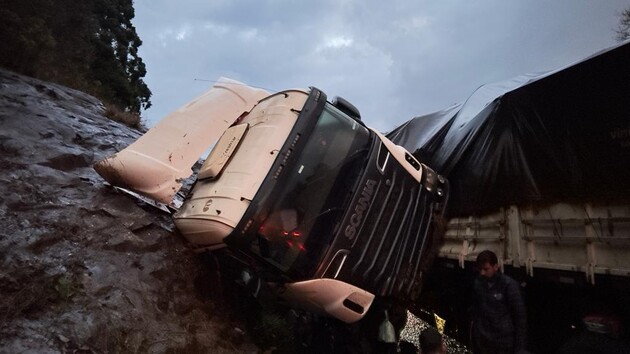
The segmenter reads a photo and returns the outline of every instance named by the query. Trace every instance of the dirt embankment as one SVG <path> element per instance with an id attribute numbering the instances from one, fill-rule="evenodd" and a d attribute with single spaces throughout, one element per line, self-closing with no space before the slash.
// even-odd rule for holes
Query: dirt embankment
<path id="1" fill-rule="evenodd" d="M 204 296 L 200 288 L 215 290 L 208 282 L 205 269 L 179 236 L 174 234 L 169 216 L 147 208 L 105 186 L 91 166 L 94 162 L 123 148 L 139 136 L 138 132 L 105 118 L 103 105 L 94 97 L 57 85 L 43 82 L 0 70 L 0 222 L 0 353 L 158 353 L 257 352 L 241 322 L 226 310 L 221 299 Z"/>

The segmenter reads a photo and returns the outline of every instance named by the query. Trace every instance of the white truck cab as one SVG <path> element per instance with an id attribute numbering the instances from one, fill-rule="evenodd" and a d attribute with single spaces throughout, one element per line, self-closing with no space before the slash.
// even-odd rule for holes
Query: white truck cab
<path id="1" fill-rule="evenodd" d="M 221 79 L 205 94 L 171 114 L 126 149 L 96 164 L 96 171 L 113 185 L 123 187 L 168 204 L 181 186 L 182 180 L 192 174 L 191 167 L 203 153 L 214 144 L 213 149 L 201 168 L 194 186 L 173 218 L 178 229 L 196 250 L 226 253 L 246 268 L 256 271 L 263 280 L 277 287 L 279 295 L 297 307 L 335 317 L 347 323 L 356 322 L 364 316 L 376 296 L 410 299 L 417 295 L 423 269 L 439 245 L 440 232 L 436 226 L 444 211 L 448 189 L 446 180 L 379 133 L 364 125 L 356 108 L 341 98 L 328 102 L 324 93 L 316 88 L 305 90 L 289 90 L 271 94 L 228 79 Z"/>

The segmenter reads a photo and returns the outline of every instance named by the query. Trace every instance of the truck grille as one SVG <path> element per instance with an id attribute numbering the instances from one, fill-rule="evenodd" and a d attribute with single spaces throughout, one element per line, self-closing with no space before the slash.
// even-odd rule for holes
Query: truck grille
<path id="1" fill-rule="evenodd" d="M 384 174 L 377 184 L 373 201 L 366 212 L 363 224 L 357 233 L 345 266 L 341 271 L 340 278 L 381 296 L 389 296 L 410 295 L 418 283 L 424 263 L 435 243 L 433 237 L 434 209 L 437 197 L 434 193 L 428 191 L 396 163 L 390 163 Z"/>

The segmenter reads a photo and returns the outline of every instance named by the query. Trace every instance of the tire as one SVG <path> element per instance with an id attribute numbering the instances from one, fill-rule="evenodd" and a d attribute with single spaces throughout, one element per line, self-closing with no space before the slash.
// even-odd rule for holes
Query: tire
<path id="1" fill-rule="evenodd" d="M 630 345 L 619 340 L 600 334 L 587 331 L 583 331 L 583 332 L 573 337 L 563 344 L 557 353 L 558 354 L 630 354 Z"/>

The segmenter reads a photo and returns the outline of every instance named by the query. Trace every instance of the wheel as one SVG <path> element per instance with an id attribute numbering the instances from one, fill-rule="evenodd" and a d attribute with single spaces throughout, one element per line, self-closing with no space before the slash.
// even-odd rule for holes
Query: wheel
<path id="1" fill-rule="evenodd" d="M 584 330 L 583 332 L 573 337 L 563 344 L 557 353 L 558 354 L 608 354 L 612 353 L 619 354 L 630 354 L 630 347 L 628 344 L 602 334 L 595 333 Z"/>

